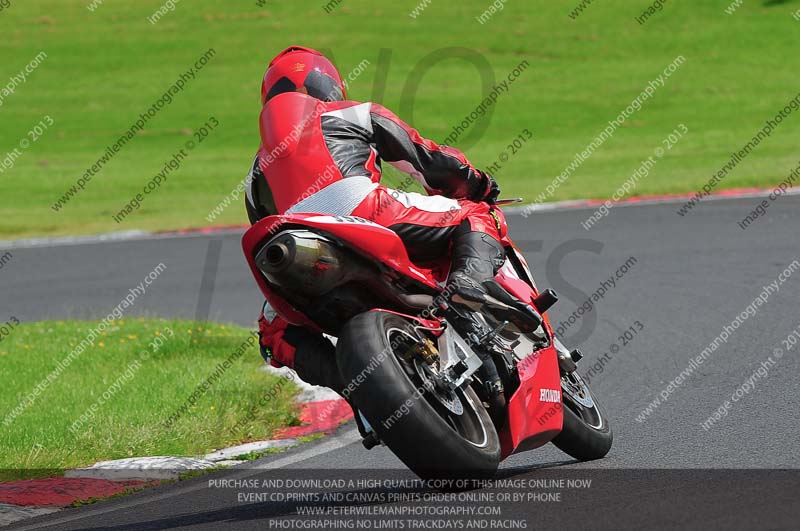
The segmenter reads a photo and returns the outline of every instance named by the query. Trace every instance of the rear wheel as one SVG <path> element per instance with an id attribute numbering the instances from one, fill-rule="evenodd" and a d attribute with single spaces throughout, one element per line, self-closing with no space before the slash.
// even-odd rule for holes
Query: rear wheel
<path id="1" fill-rule="evenodd" d="M 337 361 L 351 399 L 368 420 L 379 437 L 409 468 L 423 478 L 450 477 L 491 477 L 497 469 L 500 453 L 499 439 L 488 414 L 472 389 L 442 390 L 433 386 L 433 378 L 438 371 L 438 363 L 428 364 L 421 357 L 409 355 L 409 351 L 420 342 L 423 332 L 406 319 L 386 312 L 372 311 L 357 315 L 345 325 L 339 337 L 337 347 Z"/>
<path id="2" fill-rule="evenodd" d="M 602 458 L 609 452 L 613 441 L 613 433 L 607 418 L 592 395 L 587 385 L 577 372 L 562 374 L 563 427 L 562 432 L 551 441 L 560 449 L 569 455 L 581 461 L 586 461 Z"/>

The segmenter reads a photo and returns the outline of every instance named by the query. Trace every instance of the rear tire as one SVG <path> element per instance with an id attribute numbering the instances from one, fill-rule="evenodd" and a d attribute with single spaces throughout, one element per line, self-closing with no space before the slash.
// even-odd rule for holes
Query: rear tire
<path id="1" fill-rule="evenodd" d="M 371 311 L 356 316 L 345 325 L 338 339 L 337 360 L 346 388 L 345 393 L 368 420 L 379 437 L 410 469 L 423 478 L 484 478 L 493 476 L 499 464 L 500 450 L 499 439 L 487 412 L 471 388 L 461 389 L 452 395 L 451 408 L 462 411 L 460 415 L 450 410 L 429 390 L 422 387 L 423 382 L 414 371 L 414 364 L 397 355 L 404 345 L 415 342 L 421 333 L 413 328 L 410 321 L 394 314 L 380 311 Z"/>

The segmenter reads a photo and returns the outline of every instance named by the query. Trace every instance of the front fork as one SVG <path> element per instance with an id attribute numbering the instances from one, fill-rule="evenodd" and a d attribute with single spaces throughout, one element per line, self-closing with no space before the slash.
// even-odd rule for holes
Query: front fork
<path id="1" fill-rule="evenodd" d="M 558 356 L 559 366 L 562 372 L 569 374 L 575 372 L 577 369 L 577 363 L 583 357 L 580 349 L 575 349 L 570 352 L 560 341 L 557 337 L 553 336 L 553 342 Z"/>

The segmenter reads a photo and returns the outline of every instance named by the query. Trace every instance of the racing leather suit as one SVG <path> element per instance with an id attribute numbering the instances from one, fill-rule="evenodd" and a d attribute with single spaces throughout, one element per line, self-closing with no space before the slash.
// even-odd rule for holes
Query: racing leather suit
<path id="1" fill-rule="evenodd" d="M 460 151 L 428 140 L 386 108 L 376 103 L 348 101 L 325 102 L 298 92 L 289 92 L 272 97 L 263 108 L 260 117 L 261 144 L 247 180 L 246 207 L 251 224 L 268 215 L 305 212 L 356 216 L 373 221 L 396 232 L 405 244 L 412 261 L 445 256 L 454 247 L 485 246 L 484 250 L 475 252 L 484 256 L 488 253 L 493 264 L 485 274 L 491 277 L 502 262 L 499 241 L 506 226 L 501 213 L 490 205 L 499 191 L 493 179 L 473 166 Z M 262 352 L 272 365 L 294 367 L 303 380 L 337 389 L 341 384 L 336 366 L 333 345 L 318 333 L 290 324 L 278 315 L 270 322 L 262 313 L 259 322 Z M 424 187 L 430 196 L 380 186 L 383 161 L 407 173 Z"/>

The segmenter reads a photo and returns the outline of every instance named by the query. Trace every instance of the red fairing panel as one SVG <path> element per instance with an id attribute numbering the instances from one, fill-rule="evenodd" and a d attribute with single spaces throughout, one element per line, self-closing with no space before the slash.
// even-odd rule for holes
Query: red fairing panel
<path id="1" fill-rule="evenodd" d="M 556 349 L 552 346 L 529 355 L 518 364 L 521 384 L 509 401 L 507 423 L 499 433 L 501 444 L 501 458 L 505 458 L 510 454 L 532 449 L 546 444 L 561 431 L 563 422 L 561 399 L 561 384 Z"/>
<path id="2" fill-rule="evenodd" d="M 323 230 L 349 243 L 350 246 L 368 256 L 376 258 L 382 263 L 415 280 L 434 288 L 439 287 L 428 270 L 420 268 L 413 264 L 408 256 L 405 246 L 397 234 L 389 229 L 365 219 L 352 216 L 337 216 L 306 214 L 284 217 L 288 220 L 295 219 L 303 225 Z"/>
<path id="3" fill-rule="evenodd" d="M 272 292 L 266 282 L 263 275 L 256 265 L 254 259 L 256 246 L 266 238 L 277 233 L 283 218 L 282 216 L 271 216 L 262 219 L 245 232 L 242 239 L 242 247 L 250 269 L 269 305 L 282 317 L 291 324 L 307 327 L 312 330 L 321 331 L 311 320 L 278 295 Z"/>
<path id="4" fill-rule="evenodd" d="M 272 216 L 264 218 L 250 228 L 243 237 L 243 248 L 251 268 L 266 297 L 269 292 L 262 275 L 256 266 L 253 257 L 255 247 L 265 239 L 280 232 L 284 224 L 294 224 L 319 229 L 347 242 L 350 247 L 380 261 L 384 264 L 413 279 L 434 288 L 438 286 L 428 270 L 416 267 L 409 258 L 404 245 L 396 233 L 384 227 L 364 219 L 351 216 L 334 216 L 314 214 L 292 214 L 294 215 Z"/>
<path id="5" fill-rule="evenodd" d="M 506 425 L 499 432 L 501 443 L 501 458 L 505 458 L 510 454 L 532 449 L 546 444 L 562 430 L 563 414 L 561 408 L 561 382 L 556 349 L 552 346 L 529 355 L 518 364 L 520 379 L 520 385 L 509 401 Z M 537 294 L 527 283 L 520 279 L 508 262 L 497 274 L 497 281 L 505 288 L 523 301 L 530 302 Z M 552 337 L 548 316 L 544 315 L 545 326 Z"/>

